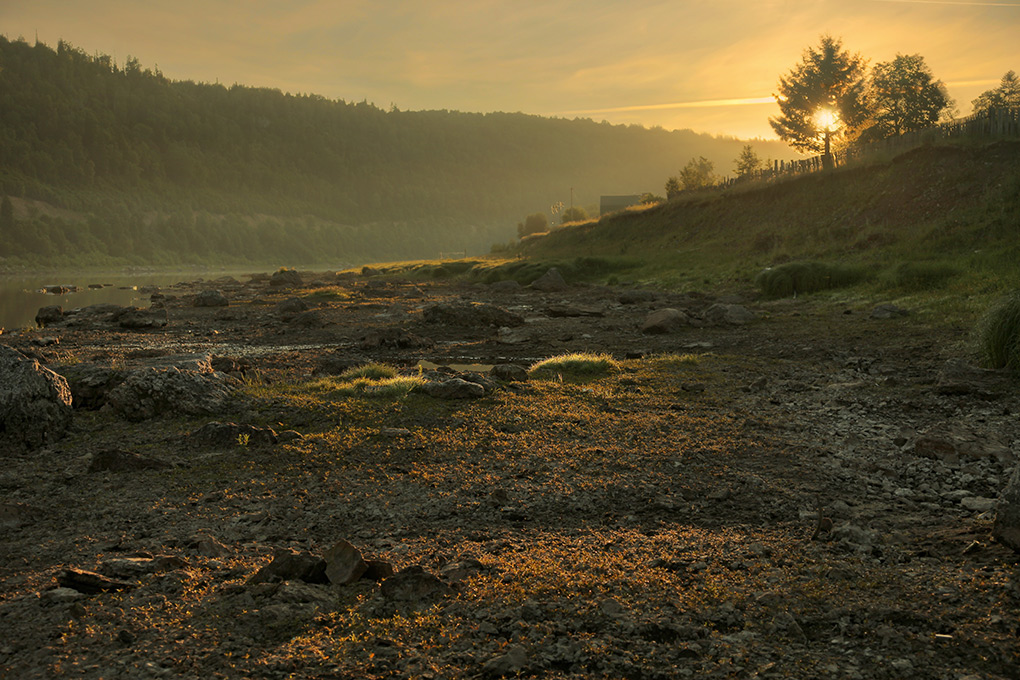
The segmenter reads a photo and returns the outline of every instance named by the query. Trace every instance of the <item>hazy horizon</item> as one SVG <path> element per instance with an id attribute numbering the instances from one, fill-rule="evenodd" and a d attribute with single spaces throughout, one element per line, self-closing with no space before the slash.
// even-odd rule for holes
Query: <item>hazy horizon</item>
<path id="1" fill-rule="evenodd" d="M 11 0 L 0 7 L 0 34 L 55 46 L 62 39 L 89 53 L 108 53 L 121 65 L 130 56 L 174 79 L 265 87 L 408 110 L 443 109 L 478 112 L 504 111 L 677 129 L 744 138 L 776 139 L 766 119 L 779 111 L 771 99 L 777 82 L 825 32 L 842 39 L 846 48 L 874 62 L 891 60 L 897 53 L 922 55 L 966 115 L 973 97 L 995 86 L 1006 70 L 1020 70 L 1014 46 L 1020 30 L 1020 2 L 956 2 L 945 0 L 864 0 L 851 6 L 835 0 L 755 2 L 724 0 L 715 3 L 554 0 L 537 5 L 491 0 L 433 0 L 429 3 L 307 0 L 289 3 L 212 0 L 137 4 L 115 0 L 99 0 L 86 4 L 56 0 Z"/>

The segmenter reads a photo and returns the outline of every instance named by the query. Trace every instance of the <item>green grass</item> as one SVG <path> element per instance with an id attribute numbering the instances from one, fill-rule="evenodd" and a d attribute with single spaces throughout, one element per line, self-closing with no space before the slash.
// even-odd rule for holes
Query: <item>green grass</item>
<path id="1" fill-rule="evenodd" d="M 771 298 L 779 298 L 831 289 L 851 286 L 867 278 L 868 272 L 862 267 L 846 266 L 821 262 L 791 262 L 764 270 L 756 278 L 756 283 L 765 296 Z"/>
<path id="2" fill-rule="evenodd" d="M 361 378 L 371 380 L 391 379 L 397 377 L 397 373 L 396 369 L 384 364 L 374 362 L 346 370 L 339 377 L 340 380 L 349 381 Z"/>
<path id="3" fill-rule="evenodd" d="M 921 291 L 926 291 L 944 288 L 950 281 L 961 273 L 961 269 L 956 265 L 943 261 L 930 262 L 926 261 L 906 261 L 894 266 L 886 272 L 883 277 L 888 286 L 910 292 Z"/>
<path id="4" fill-rule="evenodd" d="M 1014 371 L 1020 370 L 1020 291 L 1015 291 L 995 304 L 982 319 L 978 326 L 978 340 L 979 348 L 987 365 L 991 368 L 1008 368 Z"/>
<path id="5" fill-rule="evenodd" d="M 583 353 L 572 353 L 549 358 L 535 363 L 529 370 L 529 375 L 534 378 L 541 379 L 572 379 L 576 380 L 591 379 L 608 376 L 619 371 L 620 367 L 617 361 L 607 354 Z"/>

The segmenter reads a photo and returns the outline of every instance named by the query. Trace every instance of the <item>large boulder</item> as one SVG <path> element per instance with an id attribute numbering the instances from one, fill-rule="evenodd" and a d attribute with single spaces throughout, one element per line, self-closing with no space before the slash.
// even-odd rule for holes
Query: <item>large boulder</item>
<path id="1" fill-rule="evenodd" d="M 993 535 L 998 542 L 1011 548 L 1015 551 L 1020 553 L 1020 463 L 1015 468 L 1010 481 L 1003 491 L 999 500 L 996 517 L 992 531 Z"/>
<path id="2" fill-rule="evenodd" d="M 673 332 L 684 326 L 690 325 L 690 319 L 683 311 L 673 308 L 665 308 L 654 311 L 647 316 L 641 327 L 641 332 L 648 334 L 664 334 Z"/>
<path id="3" fill-rule="evenodd" d="M 966 395 L 988 400 L 993 400 L 1003 396 L 1012 387 L 1010 375 L 1004 371 L 984 369 L 970 365 L 964 361 L 957 359 L 950 359 L 943 367 L 939 373 L 935 389 L 938 394 L 949 395 Z"/>
<path id="4" fill-rule="evenodd" d="M 52 305 L 40 308 L 37 313 L 35 320 L 39 327 L 43 327 L 62 322 L 64 317 L 62 307 L 57 305 Z"/>
<path id="5" fill-rule="evenodd" d="M 277 287 L 298 287 L 303 285 L 303 281 L 300 275 L 296 270 L 283 268 L 274 273 L 270 279 L 270 286 Z"/>
<path id="6" fill-rule="evenodd" d="M 112 315 L 110 320 L 115 322 L 122 328 L 136 330 L 140 330 L 165 327 L 169 321 L 166 308 L 158 308 L 142 309 L 134 307 L 126 307 L 122 311 L 116 312 Z"/>
<path id="7" fill-rule="evenodd" d="M 439 303 L 423 309 L 423 318 L 426 323 L 452 326 L 473 327 L 486 327 L 490 326 L 505 327 L 511 327 L 524 325 L 525 319 L 519 315 L 497 306 L 481 303 Z"/>
<path id="8" fill-rule="evenodd" d="M 0 445 L 32 449 L 52 443 L 64 435 L 70 426 L 72 418 L 72 396 L 66 380 L 61 376 L 42 366 L 36 361 L 7 346 L 0 346 Z"/>
<path id="9" fill-rule="evenodd" d="M 90 363 L 80 363 L 57 368 L 61 375 L 66 379 L 73 397 L 73 407 L 91 410 L 98 409 L 105 405 L 108 393 L 127 378 L 127 372 L 121 369 Z"/>
<path id="10" fill-rule="evenodd" d="M 208 289 L 200 292 L 195 296 L 194 303 L 194 307 L 224 307 L 229 306 L 229 300 L 218 290 Z"/>
<path id="11" fill-rule="evenodd" d="M 544 292 L 560 292 L 565 291 L 570 288 L 556 267 L 549 269 L 540 277 L 530 284 L 530 288 Z"/>
<path id="12" fill-rule="evenodd" d="M 221 413 L 229 402 L 240 383 L 237 379 L 219 372 L 201 372 L 170 367 L 165 369 L 147 368 L 134 371 L 119 385 L 108 393 L 107 401 L 114 411 L 130 421 L 141 421 L 164 414 L 207 415 Z"/>
<path id="13" fill-rule="evenodd" d="M 751 322 L 757 319 L 757 315 L 741 305 L 735 304 L 721 304 L 717 303 L 712 305 L 706 309 L 703 315 L 704 320 L 708 323 L 719 325 L 743 325 Z"/>

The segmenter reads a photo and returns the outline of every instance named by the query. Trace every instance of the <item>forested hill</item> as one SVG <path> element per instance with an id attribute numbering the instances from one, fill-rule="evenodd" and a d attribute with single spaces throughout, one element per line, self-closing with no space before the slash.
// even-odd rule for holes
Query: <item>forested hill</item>
<path id="1" fill-rule="evenodd" d="M 350 103 L 265 89 L 170 80 L 130 58 L 121 67 L 106 55 L 91 56 L 63 42 L 54 48 L 0 37 L 0 192 L 13 197 L 15 224 L 0 225 L 0 256 L 16 262 L 50 258 L 115 258 L 148 261 L 264 261 L 269 257 L 305 262 L 332 259 L 434 257 L 439 250 L 486 250 L 490 244 L 511 239 L 522 216 L 570 199 L 571 186 L 578 206 L 596 205 L 600 194 L 662 193 L 663 181 L 694 156 L 707 156 L 722 173 L 729 172 L 744 142 L 693 133 L 507 113 L 479 114 L 444 111 L 384 111 L 368 103 Z M 760 157 L 789 155 L 783 146 L 756 142 Z"/>

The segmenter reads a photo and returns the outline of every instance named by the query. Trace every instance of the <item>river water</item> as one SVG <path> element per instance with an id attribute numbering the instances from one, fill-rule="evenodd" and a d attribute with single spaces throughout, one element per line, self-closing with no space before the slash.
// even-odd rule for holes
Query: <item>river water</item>
<path id="1" fill-rule="evenodd" d="M 149 293 L 143 293 L 138 290 L 148 286 L 166 287 L 184 281 L 211 280 L 224 276 L 233 276 L 242 282 L 246 280 L 249 272 L 205 271 L 192 270 L 131 273 L 62 272 L 31 275 L 0 275 L 0 328 L 5 328 L 8 332 L 27 327 L 35 327 L 35 315 L 42 306 L 59 305 L 65 310 L 103 303 L 149 307 Z M 44 292 L 44 287 L 50 286 L 77 287 L 77 292 L 54 294 Z"/>

